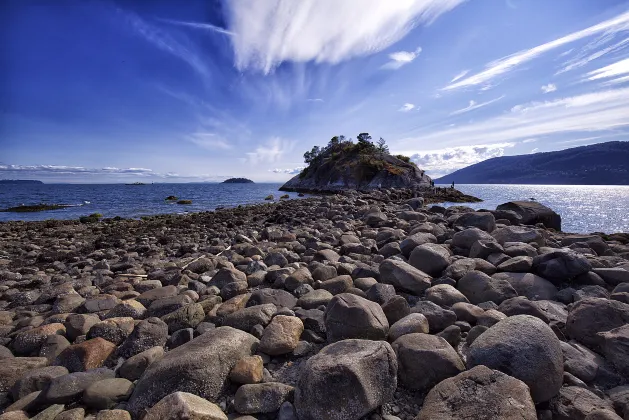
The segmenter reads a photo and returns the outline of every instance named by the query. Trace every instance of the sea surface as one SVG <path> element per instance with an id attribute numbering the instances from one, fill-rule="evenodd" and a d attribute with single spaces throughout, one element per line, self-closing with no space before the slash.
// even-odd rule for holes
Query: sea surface
<path id="1" fill-rule="evenodd" d="M 20 220 L 71 219 L 100 212 L 105 217 L 121 216 L 127 218 L 138 218 L 142 216 L 158 214 L 194 212 L 213 210 L 219 207 L 234 207 L 239 205 L 264 202 L 264 198 L 272 193 L 276 200 L 285 193 L 279 191 L 280 183 L 257 184 L 158 184 L 136 185 L 110 184 L 66 184 L 0 185 L 0 209 L 24 204 L 28 205 L 41 203 L 54 204 L 69 204 L 73 207 L 50 211 L 31 213 L 18 213 L 0 212 L 0 221 Z M 534 199 L 558 212 L 562 217 L 563 231 L 579 233 L 602 232 L 629 232 L 629 186 L 559 186 L 537 185 L 457 185 L 456 187 L 465 193 L 481 198 L 483 202 L 466 204 L 477 209 L 495 209 L 497 205 L 510 201 Z M 165 197 L 174 195 L 181 199 L 190 199 L 194 204 L 186 205 L 166 202 Z M 288 193 L 291 198 L 297 198 L 297 193 Z M 446 207 L 460 203 L 445 203 Z"/>

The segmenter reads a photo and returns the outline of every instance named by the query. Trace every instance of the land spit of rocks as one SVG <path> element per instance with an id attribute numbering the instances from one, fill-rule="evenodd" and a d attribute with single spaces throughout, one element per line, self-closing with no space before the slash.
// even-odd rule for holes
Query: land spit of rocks
<path id="1" fill-rule="evenodd" d="M 187 215 L 154 216 L 140 220 L 111 220 L 82 224 L 74 221 L 8 222 L 0 226 L 0 419 L 235 419 L 326 420 L 567 419 L 575 420 L 629 419 L 629 234 L 574 236 L 542 225 L 527 225 L 532 215 L 512 204 L 511 210 L 475 211 L 466 207 L 425 206 L 423 198 L 399 191 L 374 191 L 366 195 L 354 192 Z"/>

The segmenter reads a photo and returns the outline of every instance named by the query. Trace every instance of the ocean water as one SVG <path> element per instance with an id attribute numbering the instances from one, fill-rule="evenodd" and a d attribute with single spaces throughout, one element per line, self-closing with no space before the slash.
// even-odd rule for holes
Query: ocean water
<path id="1" fill-rule="evenodd" d="M 149 184 L 145 185 L 99 184 L 72 184 L 0 185 L 0 209 L 25 204 L 51 203 L 58 204 L 70 204 L 74 207 L 50 211 L 31 213 L 16 213 L 0 212 L 0 221 L 20 220 L 71 219 L 94 213 L 100 213 L 107 217 L 121 216 L 127 218 L 136 218 L 147 215 L 204 211 L 213 210 L 220 206 L 226 207 L 263 202 L 265 197 L 271 194 L 277 199 L 284 193 L 278 191 L 281 183 L 257 184 Z M 459 190 L 482 199 L 482 203 L 471 203 L 466 205 L 478 209 L 495 209 L 497 205 L 510 201 L 533 199 L 552 208 L 562 216 L 563 231 L 579 233 L 602 232 L 629 232 L 629 186 L 559 186 L 537 185 L 456 185 Z M 194 201 L 192 205 L 180 205 L 163 200 L 170 195 Z M 291 198 L 297 198 L 297 193 L 288 193 Z"/>
<path id="2" fill-rule="evenodd" d="M 582 233 L 601 232 L 609 233 L 622 232 L 629 232 L 629 186 L 535 185 L 502 185 L 462 184 L 455 187 L 463 192 L 481 198 L 484 202 L 467 204 L 470 207 L 477 209 L 494 209 L 499 205 L 508 201 L 533 199 L 549 207 L 562 216 L 562 230 L 566 232 Z M 456 203 L 446 203 L 447 207 Z"/>

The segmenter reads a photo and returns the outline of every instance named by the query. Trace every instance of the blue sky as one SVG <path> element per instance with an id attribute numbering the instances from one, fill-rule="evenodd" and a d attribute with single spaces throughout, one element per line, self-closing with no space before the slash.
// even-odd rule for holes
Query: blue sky
<path id="1" fill-rule="evenodd" d="M 259 182 L 288 180 L 303 164 L 303 153 L 316 144 L 323 145 L 336 134 L 354 137 L 364 131 L 387 140 L 392 152 L 407 154 L 431 175 L 438 176 L 491 157 L 548 151 L 612 140 L 628 140 L 629 127 L 629 6 L 625 0 L 287 0 L 116 0 L 3 0 L 0 9 L 0 178 L 33 178 L 51 182 L 125 182 L 141 180 L 156 182 L 216 181 L 233 176 L 245 176 Z"/>

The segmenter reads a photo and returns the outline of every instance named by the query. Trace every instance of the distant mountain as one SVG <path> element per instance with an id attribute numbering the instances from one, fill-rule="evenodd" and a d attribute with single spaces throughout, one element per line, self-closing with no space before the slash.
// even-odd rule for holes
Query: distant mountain
<path id="1" fill-rule="evenodd" d="M 0 184 L 21 184 L 19 185 L 26 184 L 43 184 L 43 182 L 38 180 L 11 180 L 5 179 L 7 180 L 0 180 Z"/>
<path id="2" fill-rule="evenodd" d="M 225 183 L 253 183 L 255 182 L 251 180 L 246 178 L 230 178 L 222 182 Z"/>
<path id="3" fill-rule="evenodd" d="M 453 182 L 457 184 L 542 184 L 573 185 L 629 185 L 629 141 L 615 141 L 567 149 L 559 151 L 513 156 L 506 156 L 489 159 L 456 171 L 450 174 L 435 180 L 436 184 L 449 184 Z"/>

